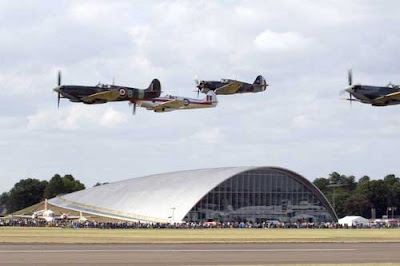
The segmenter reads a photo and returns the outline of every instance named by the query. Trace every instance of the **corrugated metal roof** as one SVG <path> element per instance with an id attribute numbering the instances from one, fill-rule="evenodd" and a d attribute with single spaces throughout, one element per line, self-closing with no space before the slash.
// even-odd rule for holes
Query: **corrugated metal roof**
<path id="1" fill-rule="evenodd" d="M 183 171 L 160 174 L 130 179 L 91 188 L 61 196 L 50 200 L 51 204 L 58 206 L 87 212 L 92 208 L 92 212 L 101 215 L 107 213 L 114 218 L 117 216 L 123 217 L 127 220 L 158 221 L 162 222 L 171 220 L 172 214 L 174 211 L 174 221 L 181 221 L 194 205 L 205 195 L 216 186 L 225 180 L 237 174 L 258 167 L 228 167 L 224 168 L 217 168 Z"/>

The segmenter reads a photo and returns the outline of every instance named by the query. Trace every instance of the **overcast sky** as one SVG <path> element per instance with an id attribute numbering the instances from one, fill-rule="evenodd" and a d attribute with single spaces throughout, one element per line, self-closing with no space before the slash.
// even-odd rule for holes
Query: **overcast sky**
<path id="1" fill-rule="evenodd" d="M 400 140 L 400 106 L 377 107 L 356 103 L 351 107 L 339 94 L 347 84 L 347 68 L 353 68 L 355 82 L 384 86 L 390 81 L 400 84 L 400 1 L 394 1 L 188 1 L 0 1 L 0 192 L 8 190 L 21 178 L 48 179 L 56 173 L 73 175 L 90 187 L 98 182 L 109 182 L 156 173 L 188 169 L 231 166 L 281 166 L 295 171 L 311 180 L 326 176 L 333 171 L 360 176 L 367 175 L 378 179 L 389 173 L 399 174 Z M 64 100 L 57 110 L 57 95 L 51 91 L 56 85 L 56 71 L 63 70 L 63 84 L 96 85 L 99 81 L 110 84 L 115 76 L 116 84 L 144 88 L 155 78 L 161 80 L 163 92 L 196 98 L 194 76 L 208 80 L 231 78 L 251 82 L 261 73 L 270 85 L 265 93 L 225 96 L 220 96 L 217 109 L 182 111 L 159 114 L 138 107 L 136 117 L 126 102 L 89 106 Z"/>

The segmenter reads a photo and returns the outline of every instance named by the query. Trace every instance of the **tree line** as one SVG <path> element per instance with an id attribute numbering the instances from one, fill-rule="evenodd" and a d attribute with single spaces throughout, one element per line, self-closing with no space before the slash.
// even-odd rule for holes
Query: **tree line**
<path id="1" fill-rule="evenodd" d="M 341 175 L 336 172 L 332 172 L 328 178 L 316 178 L 313 182 L 323 193 L 334 208 L 339 218 L 349 215 L 358 215 L 367 218 L 380 218 L 384 215 L 388 215 L 390 217 L 399 213 L 400 211 L 400 178 L 399 178 L 392 174 L 386 176 L 382 179 L 375 180 L 371 180 L 369 176 L 363 176 L 356 181 L 356 177 L 352 176 Z"/>
<path id="2" fill-rule="evenodd" d="M 23 179 L 16 183 L 12 189 L 8 192 L 4 192 L 0 197 L 0 209 L 4 209 L 6 213 L 12 213 L 40 202 L 47 198 L 49 199 L 61 194 L 69 193 L 85 189 L 85 185 L 78 180 L 75 179 L 72 175 L 68 174 L 62 177 L 58 174 L 56 174 L 49 181 L 29 178 L 27 179 Z"/>

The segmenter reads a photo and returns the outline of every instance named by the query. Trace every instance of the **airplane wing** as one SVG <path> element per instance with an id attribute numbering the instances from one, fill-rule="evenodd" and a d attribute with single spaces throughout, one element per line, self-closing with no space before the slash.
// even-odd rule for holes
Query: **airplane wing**
<path id="1" fill-rule="evenodd" d="M 242 83 L 237 81 L 233 81 L 235 82 L 230 83 L 215 90 L 216 94 L 226 95 L 231 94 L 232 94 L 236 93 L 238 89 L 242 86 Z"/>
<path id="2" fill-rule="evenodd" d="M 101 100 L 108 101 L 106 102 L 117 100 L 120 95 L 120 93 L 116 90 L 112 90 L 110 91 L 106 91 L 93 94 L 87 97 L 80 99 L 84 102 L 87 103 L 91 103 L 97 100 Z"/>
<path id="3" fill-rule="evenodd" d="M 396 92 L 383 96 L 377 98 L 372 101 L 372 104 L 385 104 L 386 102 L 395 101 L 400 101 L 400 92 Z"/>
<path id="4" fill-rule="evenodd" d="M 67 216 L 67 218 L 61 217 L 62 216 L 57 216 L 53 218 L 56 220 L 76 220 L 82 218 L 81 216 Z"/>
<path id="5" fill-rule="evenodd" d="M 15 218 L 13 217 L 18 218 L 32 218 L 32 215 L 12 215 L 8 217 Z"/>
<path id="6" fill-rule="evenodd" d="M 153 110 L 158 111 L 162 110 L 164 108 L 178 109 L 186 104 L 186 101 L 182 100 L 173 100 L 166 102 L 159 105 L 154 108 Z"/>

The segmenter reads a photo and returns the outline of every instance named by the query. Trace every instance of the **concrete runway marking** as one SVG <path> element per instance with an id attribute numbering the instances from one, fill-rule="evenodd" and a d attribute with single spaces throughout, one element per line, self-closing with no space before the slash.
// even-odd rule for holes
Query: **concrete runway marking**
<path id="1" fill-rule="evenodd" d="M 89 249 L 83 250 L 71 250 L 65 249 L 67 250 L 0 250 L 0 253 L 88 253 L 113 252 L 319 252 L 342 251 L 355 251 L 358 249 L 240 249 L 242 250 L 234 249 L 203 249 L 205 250 L 199 249 L 192 249 L 194 250 L 186 249 L 170 249 L 172 250 L 164 249 L 165 250 L 151 249 L 131 250 L 127 249 L 109 250 L 99 249 L 93 250 Z"/>

